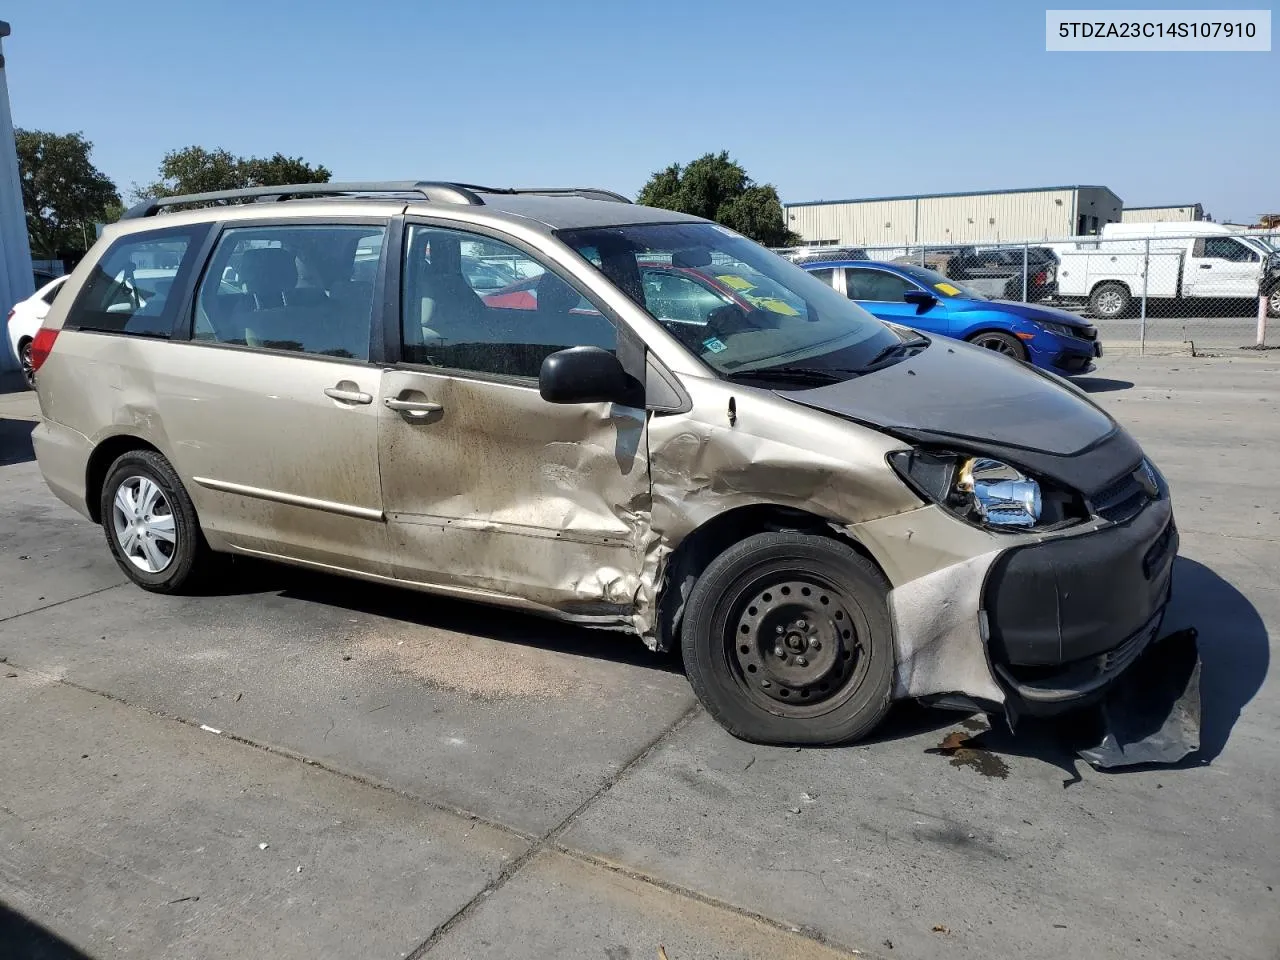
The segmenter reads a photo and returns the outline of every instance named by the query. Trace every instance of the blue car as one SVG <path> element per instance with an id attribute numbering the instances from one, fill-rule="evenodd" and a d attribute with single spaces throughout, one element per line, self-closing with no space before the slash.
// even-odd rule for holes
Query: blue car
<path id="1" fill-rule="evenodd" d="M 905 264 L 852 260 L 805 263 L 801 265 L 879 319 L 927 332 L 964 340 L 1064 376 L 1089 372 L 1103 352 L 1096 327 L 1070 312 L 1042 305 L 992 299 L 931 269 Z"/>

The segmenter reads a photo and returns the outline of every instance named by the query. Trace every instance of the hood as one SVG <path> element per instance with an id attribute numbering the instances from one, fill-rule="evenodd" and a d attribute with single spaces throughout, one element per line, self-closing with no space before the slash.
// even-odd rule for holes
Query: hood
<path id="1" fill-rule="evenodd" d="M 787 399 L 871 426 L 904 439 L 984 453 L 1068 484 L 1088 494 L 1137 466 L 1142 453 L 1135 441 L 1083 393 L 1053 377 L 998 354 L 955 341 L 935 338 L 924 351 L 896 364 L 838 384 L 800 391 L 778 391 Z"/>
<path id="2" fill-rule="evenodd" d="M 962 312 L 998 308 L 1002 313 L 1011 314 L 1030 321 L 1042 320 L 1061 324 L 1076 328 L 1084 328 L 1092 326 L 1090 322 L 1071 312 L 1049 306 L 1004 300 L 992 301 L 964 301 L 964 306 L 959 306 L 957 301 L 949 302 L 948 307 L 953 312 Z"/>

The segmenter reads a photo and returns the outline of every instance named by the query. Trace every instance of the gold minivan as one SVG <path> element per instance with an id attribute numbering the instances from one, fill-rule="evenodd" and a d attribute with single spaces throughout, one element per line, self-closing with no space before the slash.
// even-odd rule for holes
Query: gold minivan
<path id="1" fill-rule="evenodd" d="M 828 744 L 864 737 L 900 697 L 1018 713 L 1052 713 L 1096 700 L 1155 638 L 1169 595 L 1177 540 L 1166 483 L 1129 434 L 1072 385 L 993 352 L 879 322 L 820 280 L 723 226 L 591 189 L 520 190 L 415 182 L 274 186 L 145 202 L 108 229 L 73 274 L 32 345 L 42 419 L 33 436 L 38 462 L 52 492 L 101 526 L 120 568 L 142 588 L 177 593 L 212 571 L 211 553 L 246 555 L 532 611 L 589 626 L 636 634 L 654 651 L 679 645 L 691 684 L 708 711 L 736 736 L 767 743 Z"/>

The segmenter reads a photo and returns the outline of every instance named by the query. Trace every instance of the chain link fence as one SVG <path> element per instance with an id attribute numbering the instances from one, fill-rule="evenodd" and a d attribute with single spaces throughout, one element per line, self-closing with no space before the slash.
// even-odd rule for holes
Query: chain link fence
<path id="1" fill-rule="evenodd" d="M 1034 242 L 970 245 L 800 247 L 777 251 L 800 263 L 841 260 L 864 260 L 914 265 L 934 270 L 964 295 L 1039 304 L 1063 309 L 1091 320 L 1104 344 L 1121 350 L 1152 353 L 1223 351 L 1244 348 L 1280 348 L 1280 234 L 1249 231 L 1230 232 L 1216 223 L 1180 223 L 1107 225 L 1103 235 Z"/>

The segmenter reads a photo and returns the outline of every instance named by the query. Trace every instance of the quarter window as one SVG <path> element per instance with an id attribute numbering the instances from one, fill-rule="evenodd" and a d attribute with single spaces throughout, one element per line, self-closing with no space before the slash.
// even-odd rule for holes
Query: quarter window
<path id="1" fill-rule="evenodd" d="M 369 359 L 376 268 L 385 234 L 383 226 L 341 224 L 229 228 L 222 233 L 197 295 L 193 334 L 196 340 L 365 361 Z"/>
<path id="2" fill-rule="evenodd" d="M 904 302 L 904 295 L 907 290 L 914 289 L 914 285 L 896 275 L 885 271 L 859 268 L 846 269 L 846 290 L 848 298 L 852 300 L 882 302 Z"/>
<path id="3" fill-rule="evenodd" d="M 833 286 L 833 281 L 835 270 L 832 268 L 823 268 L 808 271 L 815 277 L 828 286 Z"/>
<path id="4" fill-rule="evenodd" d="M 511 245 L 466 232 L 413 224 L 409 229 L 404 252 L 402 306 L 403 358 L 406 362 L 478 373 L 536 379 L 546 355 L 572 346 L 596 346 L 615 353 L 617 337 L 613 324 L 567 282 L 527 254 Z"/>
<path id="5" fill-rule="evenodd" d="M 66 320 L 67 328 L 166 338 L 172 336 L 178 303 L 172 294 L 181 277 L 190 272 L 197 232 L 203 228 L 165 230 L 127 236 L 114 243 L 94 266 Z"/>

